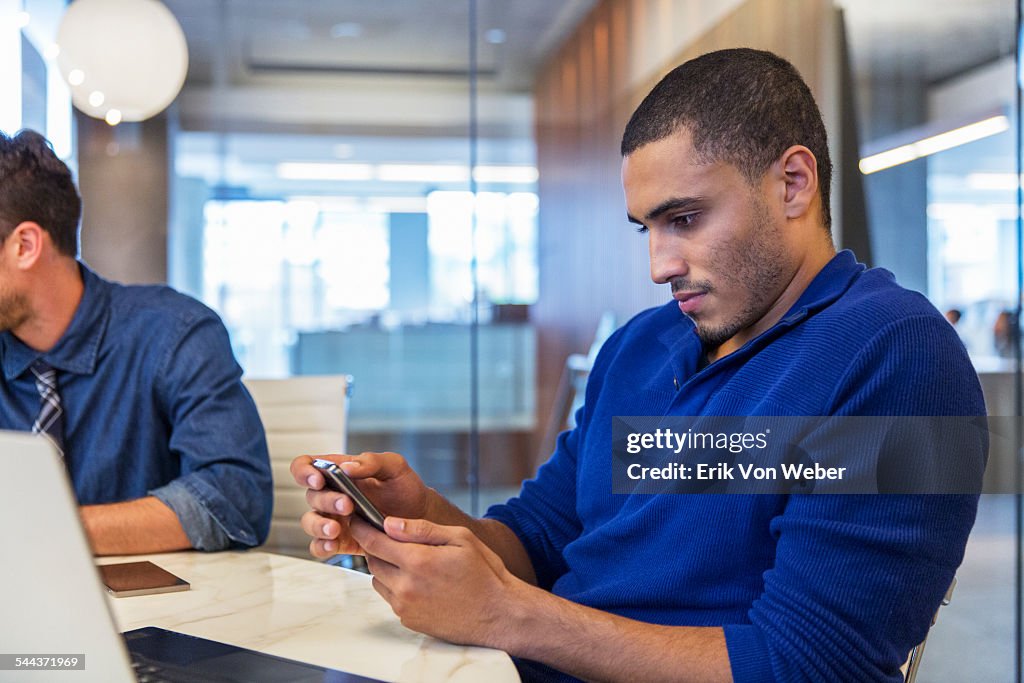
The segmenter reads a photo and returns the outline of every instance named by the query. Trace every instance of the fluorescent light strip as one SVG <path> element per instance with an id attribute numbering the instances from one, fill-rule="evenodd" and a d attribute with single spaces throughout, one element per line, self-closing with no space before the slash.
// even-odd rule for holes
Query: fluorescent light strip
<path id="1" fill-rule="evenodd" d="M 364 212 L 387 213 L 427 213 L 427 198 L 422 196 L 373 196 L 367 197 L 343 196 L 292 195 L 287 198 L 289 202 L 298 203 L 310 203 L 315 205 L 319 211 L 326 213 L 360 213 Z"/>
<path id="2" fill-rule="evenodd" d="M 1004 132 L 1009 129 L 1009 119 L 1004 115 L 998 115 L 908 144 L 878 153 L 861 159 L 859 166 L 862 173 L 866 175 L 939 152 L 943 151 Z"/>
<path id="3" fill-rule="evenodd" d="M 317 162 L 281 162 L 276 167 L 277 176 L 283 179 L 294 180 L 362 181 L 375 180 L 388 182 L 447 183 L 465 183 L 470 179 L 467 166 L 447 164 L 382 164 L 378 165 L 347 163 Z M 479 166 L 474 169 L 474 180 L 483 183 L 530 184 L 537 182 L 538 172 L 534 166 Z"/>
<path id="4" fill-rule="evenodd" d="M 383 164 L 378 166 L 376 176 L 378 180 L 393 182 L 466 182 L 469 178 L 468 170 L 466 166 L 431 164 Z"/>
<path id="5" fill-rule="evenodd" d="M 367 164 L 349 164 L 327 163 L 297 162 L 282 162 L 277 165 L 276 170 L 278 178 L 293 180 L 359 181 L 374 179 L 373 167 Z"/>
<path id="6" fill-rule="evenodd" d="M 531 166 L 477 166 L 474 171 L 474 178 L 477 182 L 486 183 L 499 183 L 528 184 L 537 182 L 539 176 L 537 168 Z"/>

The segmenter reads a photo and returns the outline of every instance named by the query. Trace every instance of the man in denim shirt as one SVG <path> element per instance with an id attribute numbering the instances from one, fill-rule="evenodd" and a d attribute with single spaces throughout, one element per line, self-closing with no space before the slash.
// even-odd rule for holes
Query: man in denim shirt
<path id="1" fill-rule="evenodd" d="M 0 429 L 34 431 L 51 440 L 62 454 L 78 498 L 85 528 L 96 554 L 148 553 L 190 548 L 209 550 L 259 545 L 268 533 L 272 501 L 271 477 L 265 437 L 255 406 L 240 381 L 241 371 L 233 356 L 227 333 L 217 314 L 198 302 L 163 286 L 125 286 L 103 280 L 76 259 L 81 202 L 70 173 L 40 134 L 25 130 L 13 138 L 0 135 Z"/>

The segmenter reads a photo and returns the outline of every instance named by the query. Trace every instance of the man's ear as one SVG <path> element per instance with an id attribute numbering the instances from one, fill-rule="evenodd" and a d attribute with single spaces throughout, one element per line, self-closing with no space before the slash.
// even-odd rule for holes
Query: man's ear
<path id="1" fill-rule="evenodd" d="M 48 243 L 52 247 L 47 233 L 40 225 L 32 221 L 26 221 L 17 225 L 5 241 L 3 247 L 5 254 L 19 270 L 28 270 L 38 263 Z"/>
<path id="2" fill-rule="evenodd" d="M 818 181 L 817 162 L 812 152 L 803 145 L 794 145 L 783 152 L 778 162 L 785 178 L 784 211 L 786 218 L 799 218 L 808 214 L 818 199 Z"/>

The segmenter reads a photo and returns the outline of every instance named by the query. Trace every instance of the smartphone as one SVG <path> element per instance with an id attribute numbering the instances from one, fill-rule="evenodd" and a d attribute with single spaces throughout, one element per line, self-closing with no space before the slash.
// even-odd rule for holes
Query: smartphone
<path id="1" fill-rule="evenodd" d="M 384 531 L 384 517 L 341 468 L 331 461 L 317 458 L 313 460 L 313 464 L 324 476 L 327 486 L 333 490 L 347 495 L 353 500 L 356 513 L 364 520 L 379 530 Z"/>
<path id="2" fill-rule="evenodd" d="M 188 582 L 149 561 L 139 561 L 126 563 L 99 565 L 102 580 L 110 594 L 116 597 L 124 597 L 155 594 L 188 590 L 191 586 Z"/>

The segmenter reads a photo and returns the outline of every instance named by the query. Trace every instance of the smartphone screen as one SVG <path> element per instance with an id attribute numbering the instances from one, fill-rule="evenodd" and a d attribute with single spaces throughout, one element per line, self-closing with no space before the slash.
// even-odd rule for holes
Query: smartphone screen
<path id="1" fill-rule="evenodd" d="M 314 459 L 313 466 L 320 470 L 324 476 L 327 486 L 333 490 L 348 495 L 354 502 L 356 514 L 379 530 L 384 531 L 384 517 L 358 488 L 345 472 L 334 463 L 323 459 Z"/>

